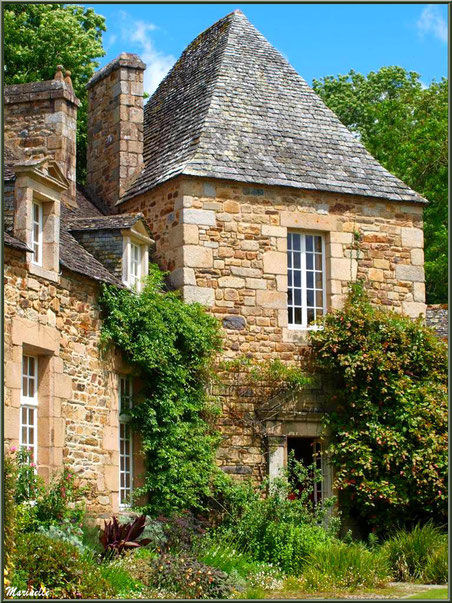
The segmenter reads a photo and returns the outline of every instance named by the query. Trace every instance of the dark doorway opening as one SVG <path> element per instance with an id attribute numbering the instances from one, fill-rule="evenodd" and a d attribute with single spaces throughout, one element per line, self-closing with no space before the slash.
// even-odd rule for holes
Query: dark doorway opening
<path id="1" fill-rule="evenodd" d="M 321 444 L 317 438 L 299 437 L 287 437 L 287 449 L 288 459 L 292 453 L 294 458 L 306 467 L 310 467 L 314 466 L 322 475 L 322 465 Z M 315 503 L 321 502 L 323 495 L 323 486 L 322 479 L 318 479 L 314 481 L 314 488 L 310 495 L 310 499 Z M 297 496 L 301 491 L 303 486 L 296 482 L 293 495 Z M 312 471 L 309 475 L 313 476 Z"/>

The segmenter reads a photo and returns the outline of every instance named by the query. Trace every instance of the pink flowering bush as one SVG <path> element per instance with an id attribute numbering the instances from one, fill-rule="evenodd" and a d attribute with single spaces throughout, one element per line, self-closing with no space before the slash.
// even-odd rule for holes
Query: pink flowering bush
<path id="1" fill-rule="evenodd" d="M 48 486 L 37 473 L 35 464 L 31 459 L 31 452 L 22 448 L 17 451 L 10 450 L 9 459 L 17 474 L 14 496 L 14 501 L 16 505 L 18 527 L 20 531 L 27 532 L 35 531 L 40 527 L 46 528 L 52 525 L 79 525 L 84 517 L 84 506 L 83 501 L 84 489 L 79 486 L 73 474 L 67 467 L 63 467 L 62 471 L 53 475 Z"/>

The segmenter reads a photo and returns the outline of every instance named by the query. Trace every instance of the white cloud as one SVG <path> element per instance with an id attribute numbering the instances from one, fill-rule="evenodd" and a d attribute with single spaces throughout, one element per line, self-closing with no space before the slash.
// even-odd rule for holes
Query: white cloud
<path id="1" fill-rule="evenodd" d="M 128 13 L 120 10 L 120 16 L 123 22 L 121 36 L 123 40 L 135 43 L 138 47 L 138 53 L 147 66 L 144 76 L 144 90 L 151 95 L 176 61 L 174 56 L 162 52 L 155 48 L 154 43 L 151 38 L 151 32 L 155 31 L 158 27 L 152 23 L 139 20 L 133 20 Z"/>
<path id="2" fill-rule="evenodd" d="M 419 19 L 416 24 L 420 35 L 431 34 L 442 42 L 446 43 L 448 38 L 448 31 L 447 22 L 441 13 L 440 9 L 434 5 L 427 5 L 423 10 Z"/>

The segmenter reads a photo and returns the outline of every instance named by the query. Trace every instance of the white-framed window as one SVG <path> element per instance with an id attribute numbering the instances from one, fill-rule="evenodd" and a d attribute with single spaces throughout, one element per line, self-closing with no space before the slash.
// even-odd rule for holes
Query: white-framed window
<path id="1" fill-rule="evenodd" d="M 318 480 L 314 479 L 314 490 L 313 495 L 314 499 L 314 503 L 322 502 L 324 495 L 323 489 L 324 489 L 323 481 L 323 477 L 324 469 L 322 459 L 322 447 L 320 442 L 314 439 L 313 446 L 313 459 L 315 468 L 318 472 L 321 477 Z"/>
<path id="2" fill-rule="evenodd" d="M 43 207 L 41 203 L 33 201 L 32 206 L 32 218 L 31 247 L 33 251 L 33 255 L 32 262 L 38 266 L 42 266 L 43 258 Z"/>
<path id="3" fill-rule="evenodd" d="M 129 267 L 130 283 L 132 287 L 139 288 L 140 283 L 142 275 L 141 273 L 142 257 L 142 245 L 139 245 L 131 241 L 130 246 L 129 263 Z"/>
<path id="4" fill-rule="evenodd" d="M 20 420 L 19 445 L 30 450 L 31 454 L 31 460 L 37 465 L 37 425 L 38 393 L 38 357 L 27 355 L 23 355 L 22 366 L 22 382 L 21 397 Z"/>
<path id="5" fill-rule="evenodd" d="M 302 329 L 307 329 L 312 322 L 326 313 L 325 272 L 325 241 L 324 236 L 314 233 L 288 232 L 288 322 L 289 328 Z"/>
<path id="6" fill-rule="evenodd" d="M 129 412 L 132 407 L 132 401 L 133 391 L 132 378 L 128 376 L 121 376 L 119 379 L 119 478 L 119 504 L 122 509 L 130 505 L 130 499 L 132 491 L 133 477 L 133 435 L 130 423 L 130 416 Z"/>
<path id="7" fill-rule="evenodd" d="M 143 285 L 143 277 L 147 276 L 149 257 L 149 244 L 145 242 L 145 238 L 135 234 L 131 237 L 130 235 L 124 236 L 123 259 L 123 283 L 139 292 Z"/>

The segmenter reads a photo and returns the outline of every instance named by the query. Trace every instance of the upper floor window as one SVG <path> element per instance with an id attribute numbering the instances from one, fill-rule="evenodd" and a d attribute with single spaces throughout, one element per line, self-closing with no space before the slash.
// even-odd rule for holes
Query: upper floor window
<path id="1" fill-rule="evenodd" d="M 288 232 L 288 326 L 294 328 L 308 328 L 311 323 L 326 312 L 325 278 L 325 241 L 323 235 L 304 233 Z"/>
<path id="2" fill-rule="evenodd" d="M 126 236 L 124 238 L 123 263 L 123 281 L 125 284 L 139 292 L 143 285 L 143 278 L 147 275 L 148 269 L 148 238 L 144 243 L 138 238 Z"/>
<path id="3" fill-rule="evenodd" d="M 42 266 L 43 250 L 43 205 L 35 201 L 32 204 L 32 238 L 31 243 L 33 251 L 33 255 L 32 262 L 37 265 Z"/>
<path id="4" fill-rule="evenodd" d="M 130 274 L 130 284 L 134 287 L 138 287 L 141 279 L 141 270 L 142 250 L 142 246 L 135 243 L 131 242 L 130 247 L 130 268 L 129 266 Z"/>
<path id="5" fill-rule="evenodd" d="M 24 355 L 22 361 L 22 378 L 19 439 L 20 446 L 28 449 L 31 453 L 31 459 L 36 465 L 37 459 L 37 417 L 38 395 L 38 361 L 37 357 L 33 356 Z"/>

